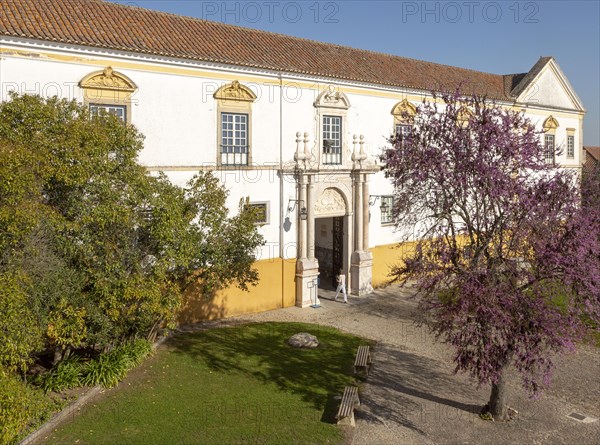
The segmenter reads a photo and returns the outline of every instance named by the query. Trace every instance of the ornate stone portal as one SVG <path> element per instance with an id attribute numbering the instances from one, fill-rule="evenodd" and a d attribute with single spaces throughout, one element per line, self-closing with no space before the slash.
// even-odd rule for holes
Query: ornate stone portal
<path id="1" fill-rule="evenodd" d="M 349 278 L 349 289 L 351 294 L 359 296 L 372 292 L 372 254 L 368 251 L 369 241 L 369 200 L 368 175 L 377 171 L 365 162 L 367 157 L 363 150 L 364 138 L 354 136 L 354 152 L 352 156 L 352 170 L 346 170 L 321 172 L 314 162 L 313 156 L 308 149 L 308 136 L 305 132 L 303 140 L 297 132 L 296 173 L 298 188 L 297 202 L 298 242 L 296 269 L 296 305 L 300 307 L 319 305 L 318 292 L 319 263 L 315 255 L 315 218 L 334 217 L 343 216 L 347 221 L 347 230 L 344 234 L 344 250 L 351 252 L 349 259 L 345 264 L 344 272 Z M 330 179 L 333 175 L 339 180 L 339 184 L 347 184 L 348 192 L 344 193 L 339 188 L 325 185 L 319 181 L 324 176 Z M 304 220 L 302 214 L 299 209 L 304 209 Z M 303 141 L 304 149 L 300 149 Z"/>

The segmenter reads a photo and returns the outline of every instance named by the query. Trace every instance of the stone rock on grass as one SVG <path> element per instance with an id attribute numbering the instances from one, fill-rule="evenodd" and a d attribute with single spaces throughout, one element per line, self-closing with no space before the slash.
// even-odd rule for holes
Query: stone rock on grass
<path id="1" fill-rule="evenodd" d="M 319 343 L 317 337 L 306 332 L 302 332 L 294 335 L 288 339 L 287 343 L 292 347 L 297 348 L 302 348 L 313 349 L 318 347 Z"/>

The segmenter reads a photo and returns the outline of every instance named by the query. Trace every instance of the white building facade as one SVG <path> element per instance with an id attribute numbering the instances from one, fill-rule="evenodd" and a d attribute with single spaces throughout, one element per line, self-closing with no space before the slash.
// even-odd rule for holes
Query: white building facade
<path id="1" fill-rule="evenodd" d="M 228 207 L 236 212 L 241 199 L 259 207 L 264 217 L 259 228 L 267 243 L 256 255 L 260 281 L 248 294 L 231 288 L 220 293 L 210 304 L 189 299 L 189 319 L 214 318 L 296 305 L 304 308 L 316 302 L 318 286 L 329 286 L 340 269 L 346 275 L 350 292 L 358 296 L 368 295 L 374 287 L 384 283 L 390 267 L 399 261 L 403 251 L 394 248 L 401 239 L 391 223 L 392 186 L 380 171 L 377 158 L 392 132 L 402 131 L 404 111 L 410 114 L 423 99 L 431 98 L 426 82 L 436 77 L 462 80 L 477 93 L 487 94 L 506 107 L 521 110 L 542 130 L 548 146 L 563 147 L 562 154 L 551 160 L 569 168 L 581 169 L 584 107 L 553 58 L 541 58 L 527 74 L 505 75 L 486 74 L 203 21 L 114 4 L 79 0 L 16 0 L 0 6 L 0 100 L 7 100 L 10 91 L 75 99 L 88 105 L 93 113 L 103 109 L 136 126 L 146 139 L 139 161 L 152 172 L 164 171 L 175 184 L 183 185 L 199 170 L 212 170 L 229 190 Z M 167 42 L 131 40 L 136 34 L 117 27 L 121 20 L 141 18 L 167 28 Z M 307 53 L 335 62 L 341 56 L 356 71 L 345 76 L 344 67 L 332 69 L 316 62 L 313 70 L 303 69 Z M 226 61 L 219 60 L 219 45 L 193 43 L 214 34 L 215 38 L 230 35 L 241 49 L 222 48 Z M 254 48 L 263 46 L 262 51 L 276 51 L 279 39 L 289 50 L 286 54 L 269 56 L 272 60 L 252 62 Z M 81 24 L 87 20 L 105 33 L 101 41 Z M 388 64 L 388 69 L 375 72 L 370 63 Z M 70 29 L 56 36 L 52 27 Z M 146 34 L 158 31 L 150 26 L 143 30 Z M 65 23 L 78 23 L 78 29 L 67 27 Z M 107 29 L 114 15 L 115 29 Z"/>

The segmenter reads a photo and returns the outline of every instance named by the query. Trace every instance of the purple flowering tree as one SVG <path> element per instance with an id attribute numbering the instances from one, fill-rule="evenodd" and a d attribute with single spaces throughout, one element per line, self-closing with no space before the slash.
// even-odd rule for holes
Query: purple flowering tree
<path id="1" fill-rule="evenodd" d="M 491 384 L 491 396 L 483 411 L 497 420 L 508 420 L 509 414 L 506 399 L 506 375 L 509 366 L 515 366 L 527 391 L 533 396 L 549 384 L 555 354 L 571 350 L 590 325 L 597 328 L 600 317 L 600 213 L 597 205 L 582 209 L 577 172 L 548 163 L 540 134 L 523 115 L 479 97 L 462 97 L 458 93 L 437 96 L 436 101 L 424 102 L 419 108 L 411 131 L 403 136 L 397 135 L 382 155 L 385 173 L 395 186 L 394 221 L 405 237 L 417 240 L 414 251 L 392 270 L 392 278 L 402 283 L 416 282 L 420 307 L 427 315 L 429 325 L 436 336 L 453 347 L 456 371 L 468 372 L 482 384 Z"/>

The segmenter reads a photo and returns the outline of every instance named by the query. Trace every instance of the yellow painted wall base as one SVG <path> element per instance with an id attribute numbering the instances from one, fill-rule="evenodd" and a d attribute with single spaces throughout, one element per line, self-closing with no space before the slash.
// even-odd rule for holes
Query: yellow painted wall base
<path id="1" fill-rule="evenodd" d="M 253 264 L 259 275 L 259 283 L 255 286 L 251 286 L 247 292 L 232 286 L 218 292 L 212 297 L 202 296 L 192 289 L 184 298 L 184 305 L 179 317 L 179 323 L 185 324 L 231 317 L 244 314 L 254 313 L 294 306 L 296 298 L 295 293 L 295 259 L 284 260 L 280 258 L 259 261 Z M 414 251 L 414 243 L 408 243 L 384 245 L 370 249 L 373 255 L 372 278 L 372 284 L 374 288 L 385 286 L 389 281 L 389 274 L 392 267 L 400 264 L 402 259 Z"/>
<path id="2" fill-rule="evenodd" d="M 261 312 L 295 305 L 295 259 L 286 260 L 277 258 L 255 262 L 253 266 L 259 273 L 259 283 L 255 286 L 250 286 L 249 291 L 244 291 L 234 286 L 229 287 L 216 293 L 213 297 L 202 296 L 193 290 L 184 296 L 184 305 L 179 317 L 179 323 L 185 324 L 230 317 L 243 314 Z"/>
<path id="3" fill-rule="evenodd" d="M 406 242 L 399 244 L 381 245 L 370 249 L 373 257 L 372 276 L 372 287 L 377 288 L 388 285 L 390 279 L 389 274 L 392 268 L 401 264 L 403 258 L 413 253 L 415 244 L 414 242 Z"/>

